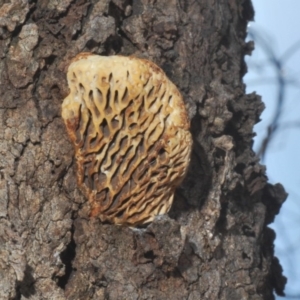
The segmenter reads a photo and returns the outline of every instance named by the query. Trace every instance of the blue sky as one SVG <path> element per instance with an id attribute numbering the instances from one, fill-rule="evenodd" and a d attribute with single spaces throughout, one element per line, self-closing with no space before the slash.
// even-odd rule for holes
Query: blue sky
<path id="1" fill-rule="evenodd" d="M 256 12 L 255 21 L 249 24 L 249 31 L 253 30 L 264 36 L 268 43 L 279 58 L 294 44 L 299 41 L 297 50 L 286 56 L 282 71 L 285 79 L 292 83 L 288 86 L 284 104 L 282 108 L 282 116 L 279 124 L 284 124 L 288 129 L 281 128 L 275 135 L 269 146 L 264 162 L 267 167 L 267 174 L 271 183 L 281 182 L 289 194 L 288 199 L 283 206 L 279 215 L 271 226 L 275 230 L 277 235 L 275 251 L 283 266 L 285 276 L 289 277 L 286 289 L 286 295 L 300 295 L 300 175 L 300 67 L 300 0 L 252 0 Z M 247 57 L 248 69 L 249 73 L 244 78 L 248 93 L 255 91 L 260 95 L 265 103 L 266 108 L 261 117 L 262 121 L 256 125 L 255 130 L 257 134 L 254 147 L 257 150 L 261 142 L 266 135 L 268 126 L 275 112 L 278 87 L 274 81 L 275 75 L 274 68 L 268 62 L 265 54 L 257 43 L 256 48 L 251 57 Z M 298 127 L 293 125 L 298 122 Z"/>

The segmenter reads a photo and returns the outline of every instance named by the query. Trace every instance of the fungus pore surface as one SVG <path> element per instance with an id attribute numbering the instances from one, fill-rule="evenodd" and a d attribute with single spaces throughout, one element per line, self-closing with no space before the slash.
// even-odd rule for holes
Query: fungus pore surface
<path id="1" fill-rule="evenodd" d="M 175 189 L 184 178 L 190 158 L 192 139 L 189 130 L 189 121 L 182 97 L 178 90 L 159 67 L 150 61 L 132 57 L 114 56 L 106 57 L 85 53 L 81 53 L 75 57 L 69 67 L 67 77 L 70 90 L 70 94 L 64 99 L 62 106 L 62 115 L 70 138 L 74 145 L 77 167 L 77 181 L 80 188 L 89 200 L 91 207 L 91 216 L 99 216 L 102 221 L 118 224 L 137 225 L 152 221 L 156 215 L 167 213 L 171 206 Z"/>

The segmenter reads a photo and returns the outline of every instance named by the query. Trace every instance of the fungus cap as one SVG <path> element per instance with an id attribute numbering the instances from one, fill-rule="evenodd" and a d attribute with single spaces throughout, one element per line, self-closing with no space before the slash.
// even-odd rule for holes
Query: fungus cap
<path id="1" fill-rule="evenodd" d="M 149 222 L 157 215 L 167 213 L 171 207 L 175 189 L 180 183 L 184 177 L 189 163 L 192 143 L 192 139 L 189 130 L 189 122 L 184 103 L 179 91 L 158 66 L 147 60 L 132 57 L 114 56 L 106 57 L 85 53 L 81 53 L 75 57 L 69 67 L 67 76 L 70 93 L 64 100 L 62 106 L 62 114 L 70 139 L 74 145 L 77 167 L 77 181 L 79 186 L 88 199 L 91 205 L 91 216 L 99 216 L 101 220 L 117 224 L 136 225 Z"/>

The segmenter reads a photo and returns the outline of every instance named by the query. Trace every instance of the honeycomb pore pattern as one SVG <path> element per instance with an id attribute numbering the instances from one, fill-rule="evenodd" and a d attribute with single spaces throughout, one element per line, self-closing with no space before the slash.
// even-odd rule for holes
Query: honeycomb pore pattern
<path id="1" fill-rule="evenodd" d="M 77 167 L 77 181 L 79 186 L 88 199 L 91 205 L 91 216 L 99 216 L 101 220 L 117 224 L 136 225 L 149 222 L 157 215 L 167 213 L 172 203 L 175 189 L 180 183 L 185 175 L 190 158 L 192 139 L 189 130 L 189 122 L 183 100 L 177 88 L 168 79 L 162 70 L 152 62 L 132 57 L 115 56 L 105 57 L 85 53 L 81 53 L 75 57 L 69 67 L 67 76 L 70 92 L 63 102 L 62 107 L 62 115 L 70 138 L 74 145 Z"/>

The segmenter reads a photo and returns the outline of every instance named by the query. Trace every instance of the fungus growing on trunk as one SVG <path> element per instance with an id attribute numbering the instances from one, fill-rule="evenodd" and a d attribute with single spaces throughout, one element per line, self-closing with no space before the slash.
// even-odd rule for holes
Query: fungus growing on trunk
<path id="1" fill-rule="evenodd" d="M 158 66 L 147 60 L 131 57 L 115 56 L 105 57 L 82 52 L 74 58 L 68 69 L 67 77 L 70 90 L 70 94 L 64 99 L 62 106 L 62 115 L 70 138 L 74 145 L 77 167 L 77 177 L 78 185 L 89 200 L 91 207 L 91 216 L 99 216 L 101 220 L 117 224 L 136 225 L 152 221 L 156 215 L 167 213 L 171 207 L 175 189 L 181 182 L 185 175 L 190 158 L 192 139 L 189 130 L 189 122 L 184 103 L 179 91 Z"/>

